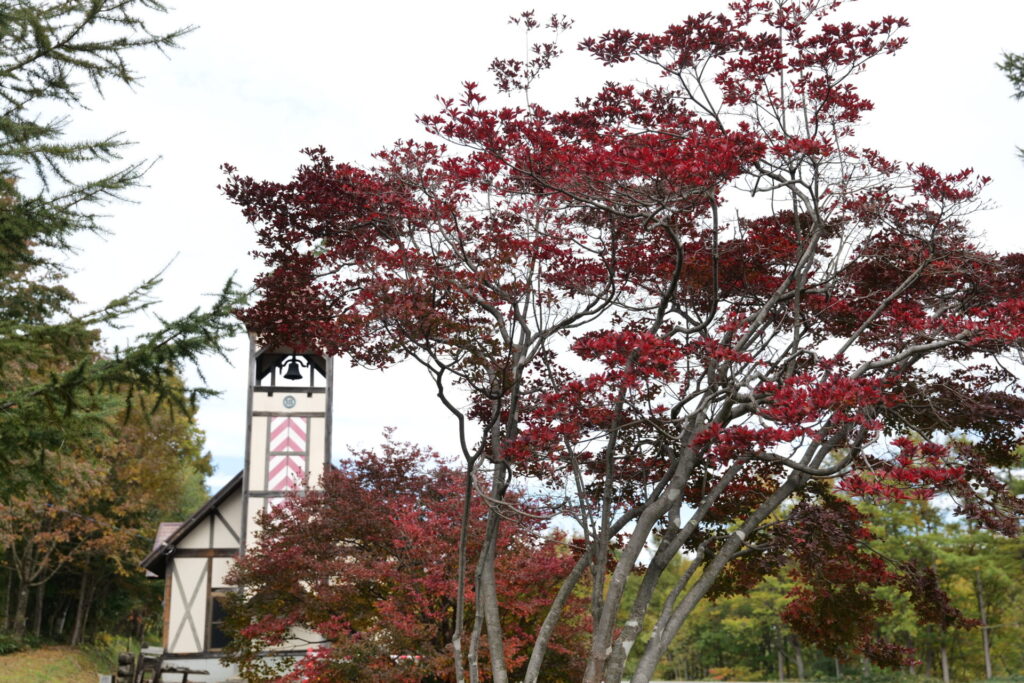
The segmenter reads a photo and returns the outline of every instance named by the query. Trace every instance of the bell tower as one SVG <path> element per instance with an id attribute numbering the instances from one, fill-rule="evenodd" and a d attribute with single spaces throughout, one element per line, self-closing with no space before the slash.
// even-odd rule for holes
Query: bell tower
<path id="1" fill-rule="evenodd" d="M 241 550 L 242 555 L 254 539 L 257 513 L 281 502 L 287 493 L 317 485 L 330 461 L 333 359 L 314 353 L 296 353 L 292 348 L 262 346 L 256 336 L 250 333 L 250 358 L 245 461 L 243 473 L 243 497 L 244 503 Z"/>

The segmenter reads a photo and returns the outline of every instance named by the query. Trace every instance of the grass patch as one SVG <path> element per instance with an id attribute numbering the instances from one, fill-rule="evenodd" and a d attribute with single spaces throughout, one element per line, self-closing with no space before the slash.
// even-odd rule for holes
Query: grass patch
<path id="1" fill-rule="evenodd" d="M 95 653 L 86 652 L 80 649 L 64 646 L 48 646 L 40 648 L 0 656 L 0 683 L 97 683 L 97 673 L 112 673 L 113 669 L 98 670 L 98 658 Z"/>

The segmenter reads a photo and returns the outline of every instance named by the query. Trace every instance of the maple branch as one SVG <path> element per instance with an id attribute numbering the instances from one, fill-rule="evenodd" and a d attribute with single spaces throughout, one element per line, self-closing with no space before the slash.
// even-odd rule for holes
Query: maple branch
<path id="1" fill-rule="evenodd" d="M 894 301 L 915 283 L 928 265 L 932 264 L 932 259 L 924 259 L 918 267 L 912 272 L 887 296 L 877 306 L 849 337 L 836 353 L 837 356 L 842 356 L 856 341 L 860 336 L 888 307 Z"/>

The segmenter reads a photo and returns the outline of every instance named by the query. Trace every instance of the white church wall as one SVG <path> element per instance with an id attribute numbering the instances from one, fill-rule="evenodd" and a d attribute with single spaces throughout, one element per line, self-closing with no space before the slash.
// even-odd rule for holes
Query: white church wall
<path id="1" fill-rule="evenodd" d="M 239 548 L 241 531 L 242 494 L 238 492 L 232 496 L 218 507 L 216 514 L 212 514 L 210 519 L 213 526 L 212 543 L 210 547 L 215 548 Z"/>
<path id="2" fill-rule="evenodd" d="M 213 589 L 229 587 L 225 577 L 235 562 L 234 558 L 212 558 L 211 565 L 211 577 L 210 584 Z"/>
<path id="3" fill-rule="evenodd" d="M 180 549 L 194 550 L 199 549 L 206 549 L 210 547 L 211 527 L 210 519 L 207 517 L 202 520 L 194 529 L 183 538 L 176 543 L 176 547 Z"/>
<path id="4" fill-rule="evenodd" d="M 172 653 L 192 653 L 201 652 L 205 649 L 207 604 L 209 588 L 209 560 L 205 558 L 176 557 L 172 560 L 168 569 L 172 583 L 170 608 L 166 634 L 166 651 Z"/>

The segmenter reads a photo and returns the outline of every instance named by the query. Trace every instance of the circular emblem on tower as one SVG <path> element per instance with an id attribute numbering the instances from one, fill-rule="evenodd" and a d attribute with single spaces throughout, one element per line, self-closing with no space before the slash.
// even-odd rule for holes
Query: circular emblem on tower
<path id="1" fill-rule="evenodd" d="M 295 407 L 296 403 L 296 399 L 290 395 L 286 395 L 283 399 L 283 406 L 287 409 L 291 409 Z"/>

